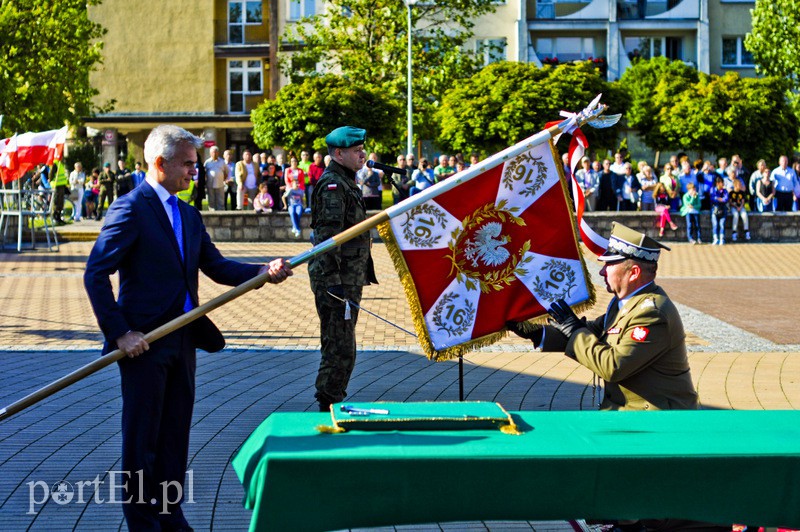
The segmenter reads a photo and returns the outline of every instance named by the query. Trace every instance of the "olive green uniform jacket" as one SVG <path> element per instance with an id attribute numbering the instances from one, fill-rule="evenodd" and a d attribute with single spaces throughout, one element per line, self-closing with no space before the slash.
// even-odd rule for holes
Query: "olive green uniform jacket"
<path id="1" fill-rule="evenodd" d="M 677 309 L 661 288 L 652 282 L 630 298 L 620 311 L 617 298 L 612 299 L 608 312 L 575 332 L 569 340 L 555 328 L 546 325 L 543 351 L 562 351 L 592 371 L 605 381 L 605 393 L 600 410 L 648 410 L 697 409 L 698 397 L 691 378 L 685 343 L 685 332 Z"/>
<path id="2" fill-rule="evenodd" d="M 366 210 L 361 191 L 355 182 L 355 173 L 332 161 L 325 170 L 314 189 L 311 203 L 312 213 L 311 227 L 314 231 L 314 241 L 318 244 L 366 219 Z M 352 240 L 310 260 L 308 268 L 312 290 L 323 289 L 338 285 L 361 286 L 377 283 L 370 251 L 371 239 L 370 232 L 366 231 Z"/>

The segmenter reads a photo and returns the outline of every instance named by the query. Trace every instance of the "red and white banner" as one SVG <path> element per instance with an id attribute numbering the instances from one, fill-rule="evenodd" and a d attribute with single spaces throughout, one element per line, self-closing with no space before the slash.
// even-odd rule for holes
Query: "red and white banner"
<path id="1" fill-rule="evenodd" d="M 552 144 L 546 141 L 513 157 L 490 158 L 494 163 L 467 183 L 453 188 L 392 218 L 379 227 L 403 283 L 421 345 L 430 358 L 440 360 L 453 357 L 503 338 L 507 320 L 520 321 L 544 316 L 551 303 L 562 298 L 578 309 L 594 303 L 594 292 L 577 242 L 576 225 L 567 193 L 566 180 Z"/>
<path id="2" fill-rule="evenodd" d="M 68 128 L 66 126 L 60 129 L 34 133 L 29 132 L 0 141 L 0 173 L 4 184 L 17 179 L 40 163 L 50 165 L 56 160 L 60 160 L 62 156 Z"/>

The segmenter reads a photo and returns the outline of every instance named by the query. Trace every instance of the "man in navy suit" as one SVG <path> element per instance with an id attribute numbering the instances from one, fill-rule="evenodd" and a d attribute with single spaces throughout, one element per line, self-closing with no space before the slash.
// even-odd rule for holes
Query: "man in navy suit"
<path id="1" fill-rule="evenodd" d="M 198 306 L 198 270 L 218 283 L 235 286 L 266 272 L 271 283 L 279 283 L 293 273 L 281 258 L 263 266 L 241 263 L 224 258 L 210 240 L 197 210 L 176 198 L 175 193 L 187 189 L 196 171 L 197 151 L 202 140 L 177 126 L 158 126 L 147 138 L 144 149 L 149 171 L 143 184 L 113 203 L 106 216 L 106 221 L 89 257 L 84 277 L 86 289 L 106 341 L 103 353 L 119 348 L 128 356 L 119 361 L 122 393 L 122 468 L 125 473 L 123 492 L 123 512 L 130 530 L 166 531 L 191 530 L 180 507 L 187 464 L 189 437 L 195 389 L 196 347 L 214 353 L 225 346 L 220 332 L 208 318 L 203 317 L 149 345 L 143 334 Z M 109 276 L 119 271 L 119 296 L 115 301 Z"/>

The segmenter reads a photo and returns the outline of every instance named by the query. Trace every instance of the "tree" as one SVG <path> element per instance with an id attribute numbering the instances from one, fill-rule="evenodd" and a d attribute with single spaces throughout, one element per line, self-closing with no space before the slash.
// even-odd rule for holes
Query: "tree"
<path id="1" fill-rule="evenodd" d="M 405 101 L 408 25 L 406 4 L 400 0 L 328 0 L 324 13 L 305 19 L 305 24 L 295 24 L 284 37 L 298 48 L 284 63 L 284 70 L 291 75 L 314 75 L 313 69 L 319 64 L 324 72 L 339 72 L 353 84 L 380 87 L 398 101 Z M 414 129 L 420 138 L 433 138 L 435 129 L 432 114 L 447 89 L 478 70 L 482 59 L 472 53 L 462 51 L 462 47 L 471 37 L 475 18 L 494 9 L 494 0 L 444 0 L 434 2 L 420 2 L 412 8 L 413 44 L 412 60 L 413 70 Z"/>
<path id="2" fill-rule="evenodd" d="M 539 68 L 530 63 L 500 62 L 488 66 L 447 93 L 436 116 L 442 129 L 438 141 L 449 150 L 465 152 L 478 151 L 493 153 L 499 151 L 541 130 L 548 121 L 560 119 L 560 110 L 580 111 L 598 94 L 603 93 L 603 102 L 610 106 L 610 113 L 621 112 L 625 106 L 624 94 L 605 81 L 593 63 L 587 62 Z M 583 128 L 593 149 L 614 147 L 617 134 L 614 128 L 600 130 Z"/>
<path id="3" fill-rule="evenodd" d="M 800 89 L 800 79 L 797 74 L 800 70 L 800 0 L 757 0 L 752 11 L 752 31 L 745 38 L 745 46 L 752 54 L 759 73 L 790 79 L 794 89 Z"/>
<path id="4" fill-rule="evenodd" d="M 289 84 L 281 89 L 274 100 L 266 100 L 251 112 L 254 139 L 261 148 L 268 148 L 279 145 L 295 151 L 303 149 L 325 149 L 324 137 L 332 130 L 343 125 L 350 125 L 367 129 L 367 142 L 371 149 L 381 152 L 389 152 L 394 150 L 401 133 L 397 117 L 401 111 L 400 103 L 387 96 L 379 87 L 363 87 L 355 85 L 340 76 L 330 75 L 309 78 L 300 83 Z"/>
<path id="5" fill-rule="evenodd" d="M 798 121 L 786 96 L 789 83 L 785 78 L 741 78 L 737 73 L 729 72 L 722 76 L 700 74 L 698 82 L 687 87 L 677 95 L 665 94 L 662 85 L 651 98 L 656 109 L 659 132 L 669 147 L 728 155 L 737 153 L 751 165 L 760 158 L 776 162 L 780 154 L 791 153 L 798 137 Z"/>
<path id="6" fill-rule="evenodd" d="M 4 117 L 0 135 L 5 136 L 18 132 L 54 129 L 62 127 L 65 122 L 77 125 L 83 116 L 110 110 L 110 103 L 99 107 L 92 100 L 99 92 L 90 85 L 89 75 L 101 62 L 102 43 L 98 39 L 106 32 L 101 26 L 88 20 L 87 5 L 97 5 L 101 0 L 0 0 L 0 98 L 0 112 Z"/>
<path id="7" fill-rule="evenodd" d="M 668 139 L 664 137 L 660 122 L 670 119 L 668 111 L 664 117 L 658 115 L 659 108 L 654 102 L 653 97 L 657 90 L 661 96 L 661 109 L 669 109 L 671 99 L 698 81 L 698 72 L 681 61 L 672 61 L 663 57 L 657 57 L 647 60 L 636 60 L 623 74 L 618 83 L 619 88 L 626 93 L 630 103 L 624 115 L 628 126 L 638 130 L 645 143 L 653 149 L 660 150 L 673 147 Z"/>

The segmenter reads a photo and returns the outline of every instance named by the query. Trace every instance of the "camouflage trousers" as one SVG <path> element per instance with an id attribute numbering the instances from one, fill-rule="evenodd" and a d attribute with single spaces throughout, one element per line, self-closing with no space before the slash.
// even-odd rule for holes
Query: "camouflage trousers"
<path id="1" fill-rule="evenodd" d="M 315 303 L 320 320 L 321 360 L 315 386 L 317 390 L 315 396 L 321 405 L 341 402 L 347 395 L 346 391 L 356 360 L 356 344 L 355 331 L 358 315 L 358 309 L 350 304 L 350 320 L 345 320 L 345 304 L 327 293 L 327 289 L 319 288 L 315 291 Z M 344 297 L 353 303 L 360 304 L 363 287 L 343 285 Z"/>

